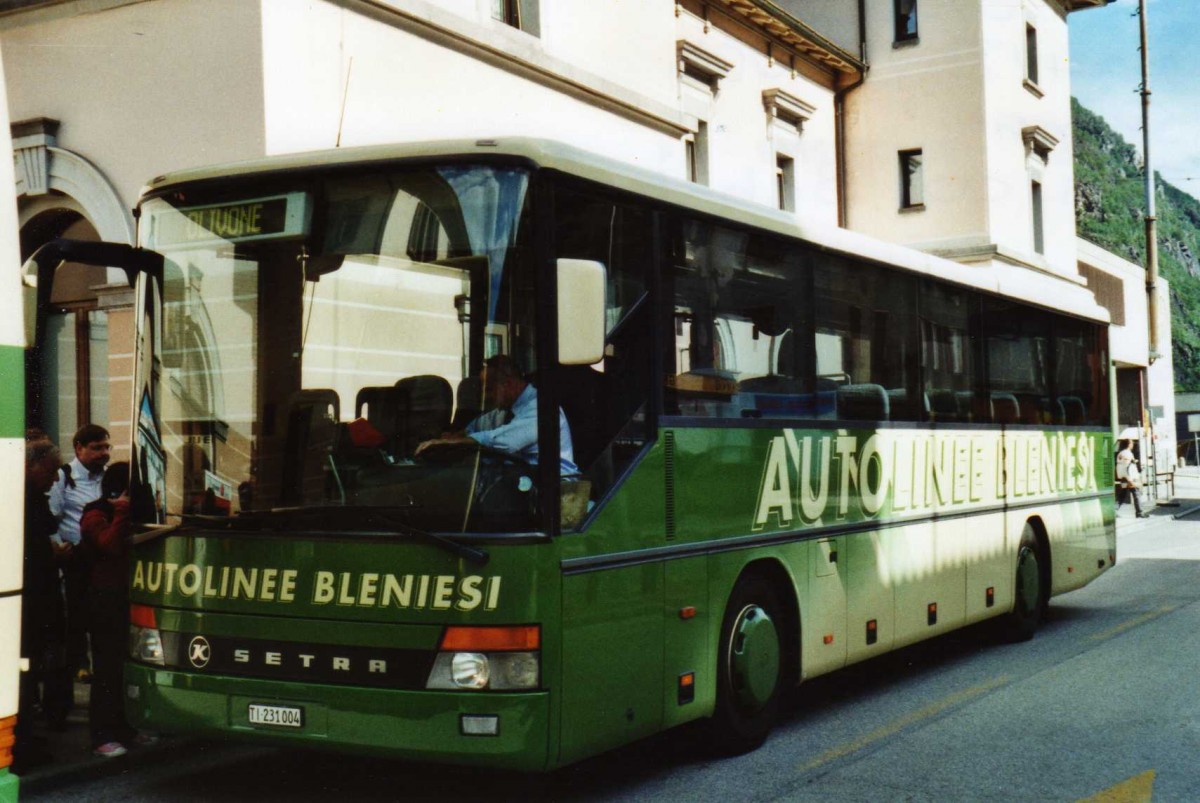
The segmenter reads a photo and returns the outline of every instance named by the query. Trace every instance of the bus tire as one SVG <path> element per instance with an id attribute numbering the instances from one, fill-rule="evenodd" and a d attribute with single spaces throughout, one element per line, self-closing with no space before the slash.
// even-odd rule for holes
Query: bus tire
<path id="1" fill-rule="evenodd" d="M 767 737 L 777 718 L 784 679 L 784 647 L 780 625 L 785 621 L 784 611 L 774 586 L 762 576 L 748 574 L 739 578 L 730 597 L 723 619 L 719 644 L 715 709 L 710 723 L 710 742 L 717 751 L 724 754 L 740 754 L 757 748 Z"/>
<path id="2" fill-rule="evenodd" d="M 1048 592 L 1046 580 L 1048 566 L 1042 567 L 1044 553 L 1040 548 L 1038 534 L 1031 522 L 1026 522 L 1019 541 L 1015 578 L 1013 610 L 1002 620 L 1001 635 L 1006 641 L 1019 642 L 1031 639 L 1039 626 L 1047 604 Z"/>

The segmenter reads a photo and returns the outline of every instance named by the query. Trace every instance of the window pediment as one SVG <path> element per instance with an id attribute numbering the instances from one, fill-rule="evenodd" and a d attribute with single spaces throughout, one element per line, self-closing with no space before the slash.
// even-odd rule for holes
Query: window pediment
<path id="1" fill-rule="evenodd" d="M 1027 152 L 1039 158 L 1044 162 L 1048 161 L 1049 154 L 1059 143 L 1059 139 L 1041 127 L 1036 125 L 1022 128 L 1022 136 Z"/>
<path id="2" fill-rule="evenodd" d="M 733 64 L 698 46 L 686 40 L 677 40 L 678 69 L 681 76 L 688 76 L 710 86 L 713 92 L 717 91 L 720 80 L 726 77 L 733 68 Z"/>
<path id="3" fill-rule="evenodd" d="M 764 108 L 772 119 L 793 126 L 798 130 L 802 130 L 803 124 L 816 112 L 816 107 L 797 97 L 777 88 L 763 90 L 762 97 Z"/>

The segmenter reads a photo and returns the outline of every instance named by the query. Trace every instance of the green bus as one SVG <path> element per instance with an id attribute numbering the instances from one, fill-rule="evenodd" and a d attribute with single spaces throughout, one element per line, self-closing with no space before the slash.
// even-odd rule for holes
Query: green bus
<path id="1" fill-rule="evenodd" d="M 1080 285 L 1053 289 L 835 230 L 806 229 L 792 217 L 552 143 L 517 139 L 388 146 L 302 154 L 170 175 L 150 182 L 138 207 L 141 256 L 135 445 L 143 534 L 132 558 L 127 713 L 138 728 L 526 770 L 551 769 L 691 720 L 707 720 L 715 744 L 732 752 L 754 748 L 769 734 L 785 687 L 986 618 L 1014 639 L 1032 636 L 1050 597 L 1087 584 L 1116 561 L 1106 314 Z"/>

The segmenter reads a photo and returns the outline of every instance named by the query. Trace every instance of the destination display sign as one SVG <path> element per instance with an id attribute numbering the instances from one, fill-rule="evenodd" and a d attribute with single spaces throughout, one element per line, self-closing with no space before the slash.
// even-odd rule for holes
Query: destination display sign
<path id="1" fill-rule="evenodd" d="M 219 243 L 267 240 L 300 236 L 306 233 L 308 222 L 307 193 L 297 192 L 263 198 L 240 200 L 227 203 L 189 207 L 176 207 L 155 199 L 146 204 L 148 233 L 144 240 L 147 247 L 159 249 L 170 247 L 190 247 Z"/>

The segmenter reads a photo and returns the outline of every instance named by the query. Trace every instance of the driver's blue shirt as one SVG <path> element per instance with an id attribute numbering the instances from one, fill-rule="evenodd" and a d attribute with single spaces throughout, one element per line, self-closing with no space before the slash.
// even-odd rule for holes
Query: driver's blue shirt
<path id="1" fill-rule="evenodd" d="M 466 427 L 466 434 L 482 446 L 500 451 L 536 465 L 538 461 L 537 420 L 537 392 L 533 385 L 527 384 L 512 406 L 511 411 L 500 409 L 488 411 L 475 419 Z M 560 475 L 565 476 L 579 475 L 580 471 L 573 459 L 573 446 L 569 426 L 561 407 L 559 411 L 560 463 Z M 513 416 L 506 422 L 509 411 Z"/>

